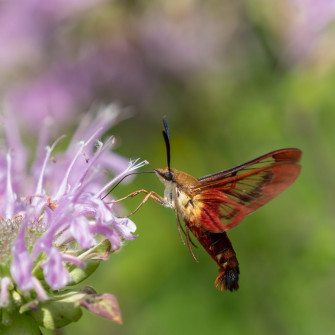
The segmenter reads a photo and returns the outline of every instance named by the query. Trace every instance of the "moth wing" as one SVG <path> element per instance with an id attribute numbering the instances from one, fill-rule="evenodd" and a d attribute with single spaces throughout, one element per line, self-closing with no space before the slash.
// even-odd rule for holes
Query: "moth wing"
<path id="1" fill-rule="evenodd" d="M 192 189 L 195 201 L 201 204 L 202 210 L 199 220 L 206 229 L 213 232 L 218 232 L 225 231 L 234 227 L 248 214 L 259 208 L 281 193 L 295 181 L 300 172 L 300 167 L 298 163 L 302 154 L 300 150 L 296 149 L 281 149 L 267 154 L 234 168 L 203 177 L 199 178 L 200 184 Z"/>

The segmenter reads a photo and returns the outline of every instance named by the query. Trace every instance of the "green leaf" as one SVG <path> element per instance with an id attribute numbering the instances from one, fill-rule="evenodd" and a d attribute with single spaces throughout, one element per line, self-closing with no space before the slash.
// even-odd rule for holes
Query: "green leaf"
<path id="1" fill-rule="evenodd" d="M 81 307 L 78 300 L 74 301 L 58 300 L 49 300 L 41 303 L 40 302 L 37 312 L 31 312 L 31 314 L 38 323 L 39 325 L 48 329 L 53 329 L 63 327 L 71 323 L 79 320 L 82 315 Z"/>
<path id="2" fill-rule="evenodd" d="M 38 323 L 41 326 L 48 329 L 53 329 L 63 327 L 71 323 L 79 320 L 82 314 L 81 305 L 81 300 L 87 295 L 96 294 L 95 290 L 90 287 L 84 287 L 83 289 L 77 290 L 68 290 L 54 293 L 56 294 L 48 300 L 43 302 L 38 301 L 37 299 L 26 304 L 20 308 L 20 312 L 23 313 L 29 311 L 32 316 Z"/>
<path id="3" fill-rule="evenodd" d="M 11 322 L 10 324 L 6 326 L 2 324 L 1 326 L 0 324 L 0 333 L 3 335 L 40 335 L 41 333 L 40 329 L 37 323 L 30 315 L 16 313 L 18 314 L 12 315 Z"/>
<path id="4" fill-rule="evenodd" d="M 29 311 L 29 312 L 38 323 L 41 326 L 49 329 L 53 329 L 65 326 L 72 322 L 78 321 L 82 314 L 81 306 L 85 308 L 90 312 L 118 323 L 121 324 L 122 320 L 118 303 L 114 295 L 110 294 L 96 294 L 96 291 L 90 287 L 85 287 L 79 290 L 68 290 L 57 293 L 49 300 L 44 302 L 39 302 L 37 306 L 35 300 L 21 307 L 20 311 L 21 313 Z"/>

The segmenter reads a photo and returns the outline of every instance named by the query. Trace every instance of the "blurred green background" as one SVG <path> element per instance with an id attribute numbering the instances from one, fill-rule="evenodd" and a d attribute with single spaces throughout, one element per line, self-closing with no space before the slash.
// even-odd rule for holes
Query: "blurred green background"
<path id="1" fill-rule="evenodd" d="M 60 334 L 118 334 L 122 335 L 179 334 L 334 334 L 335 268 L 334 192 L 335 98 L 334 6 L 328 1 L 218 1 L 204 2 L 192 0 L 176 1 L 96 1 L 93 7 L 57 23 L 51 49 L 42 67 L 21 68 L 26 83 L 39 76 L 63 54 L 74 64 L 80 63 L 82 54 L 93 49 L 100 55 L 106 51 L 105 63 L 92 59 L 91 68 L 83 64 L 83 73 L 91 73 L 90 82 L 92 90 L 90 98 L 81 100 L 67 87 L 70 96 L 79 100 L 70 107 L 83 110 L 93 102 L 116 100 L 123 106 L 132 106 L 133 116 L 112 128 L 112 133 L 119 138 L 118 152 L 126 157 L 147 159 L 150 163 L 149 169 L 166 166 L 166 158 L 161 119 L 164 115 L 170 125 L 172 166 L 198 177 L 232 167 L 276 149 L 295 146 L 303 151 L 302 172 L 296 183 L 276 199 L 248 217 L 228 234 L 238 256 L 241 271 L 239 291 L 222 293 L 213 286 L 218 268 L 202 248 L 195 249 L 198 265 L 178 237 L 174 212 L 150 201 L 132 217 L 138 228 L 138 239 L 129 243 L 101 266 L 85 284 L 94 286 L 99 293 L 107 292 L 116 294 L 123 316 L 123 326 L 86 313 L 80 321 L 65 328 Z M 163 186 L 154 175 L 140 175 L 128 184 L 121 185 L 113 192 L 117 198 L 142 188 L 163 194 Z M 124 202 L 124 213 L 131 211 L 141 202 L 141 196 Z M 95 70 L 97 65 L 110 70 L 108 80 L 99 81 L 104 70 Z M 12 86 L 18 75 L 7 75 L 7 87 Z"/>

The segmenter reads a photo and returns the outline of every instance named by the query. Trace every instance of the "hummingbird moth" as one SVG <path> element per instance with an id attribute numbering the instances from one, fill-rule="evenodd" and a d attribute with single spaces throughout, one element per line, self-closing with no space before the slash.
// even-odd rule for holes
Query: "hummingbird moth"
<path id="1" fill-rule="evenodd" d="M 276 150 L 233 168 L 198 178 L 170 167 L 170 141 L 169 130 L 165 119 L 163 119 L 164 130 L 163 135 L 166 144 L 167 162 L 167 167 L 163 169 L 155 169 L 154 171 L 165 187 L 164 195 L 163 197 L 153 191 L 148 191 L 143 189 L 136 191 L 117 201 L 123 200 L 141 193 L 147 194 L 137 208 L 131 213 L 127 217 L 133 214 L 150 198 L 158 203 L 175 211 L 178 230 L 181 237 L 181 231 L 185 234 L 188 247 L 194 259 L 196 258 L 191 248 L 191 240 L 189 235 L 190 231 L 219 266 L 219 275 L 215 281 L 216 287 L 223 291 L 229 290 L 233 291 L 238 289 L 239 265 L 235 252 L 227 235 L 226 231 L 238 225 L 245 216 L 253 212 L 281 193 L 296 180 L 300 172 L 300 167 L 298 163 L 302 154 L 300 150 L 292 148 Z M 184 230 L 181 224 L 180 216 L 186 225 Z"/>

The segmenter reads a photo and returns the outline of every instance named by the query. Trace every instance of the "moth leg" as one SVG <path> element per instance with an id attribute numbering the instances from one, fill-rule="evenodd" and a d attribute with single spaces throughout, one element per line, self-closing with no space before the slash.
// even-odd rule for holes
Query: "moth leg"
<path id="1" fill-rule="evenodd" d="M 194 247 L 197 248 L 199 247 L 193 242 L 192 238 L 193 237 L 189 235 L 190 244 Z"/>
<path id="2" fill-rule="evenodd" d="M 197 263 L 199 263 L 199 262 L 194 254 L 190 244 L 189 228 L 186 224 L 185 228 L 186 226 L 186 235 L 187 245 L 192 256 Z"/>
<path id="3" fill-rule="evenodd" d="M 180 222 L 180 220 L 177 210 L 175 210 L 176 218 L 177 225 L 177 229 L 179 234 L 179 236 L 184 246 L 185 244 L 185 243 L 184 239 L 182 235 L 182 231 L 186 236 L 186 234 Z"/>
<path id="4" fill-rule="evenodd" d="M 166 203 L 165 199 L 155 192 L 153 191 L 149 191 L 142 189 L 137 191 L 136 191 L 122 198 L 115 201 L 109 202 L 111 203 L 115 203 L 119 202 L 128 198 L 130 198 L 142 193 L 146 194 L 146 195 L 139 205 L 136 208 L 136 209 L 126 216 L 122 217 L 123 218 L 127 218 L 136 213 L 150 197 L 152 199 L 157 203 L 165 206 L 167 204 Z"/>
<path id="5" fill-rule="evenodd" d="M 182 224 L 180 223 L 180 219 L 178 214 L 177 211 L 175 211 L 177 224 L 177 227 L 180 238 L 184 246 L 185 244 L 185 242 L 182 233 L 186 236 L 186 233 L 184 229 Z M 198 247 L 193 241 L 191 236 L 189 236 L 190 244 L 194 246 L 192 247 L 198 248 Z"/>
<path id="6" fill-rule="evenodd" d="M 139 194 L 144 193 L 146 194 L 150 193 L 150 192 L 144 189 L 141 189 L 131 193 L 124 197 L 116 200 L 111 201 L 107 204 L 116 203 L 122 201 L 126 199 L 134 197 Z M 155 193 L 152 191 L 151 191 L 151 192 Z M 157 196 L 159 196 L 158 193 Z"/>

